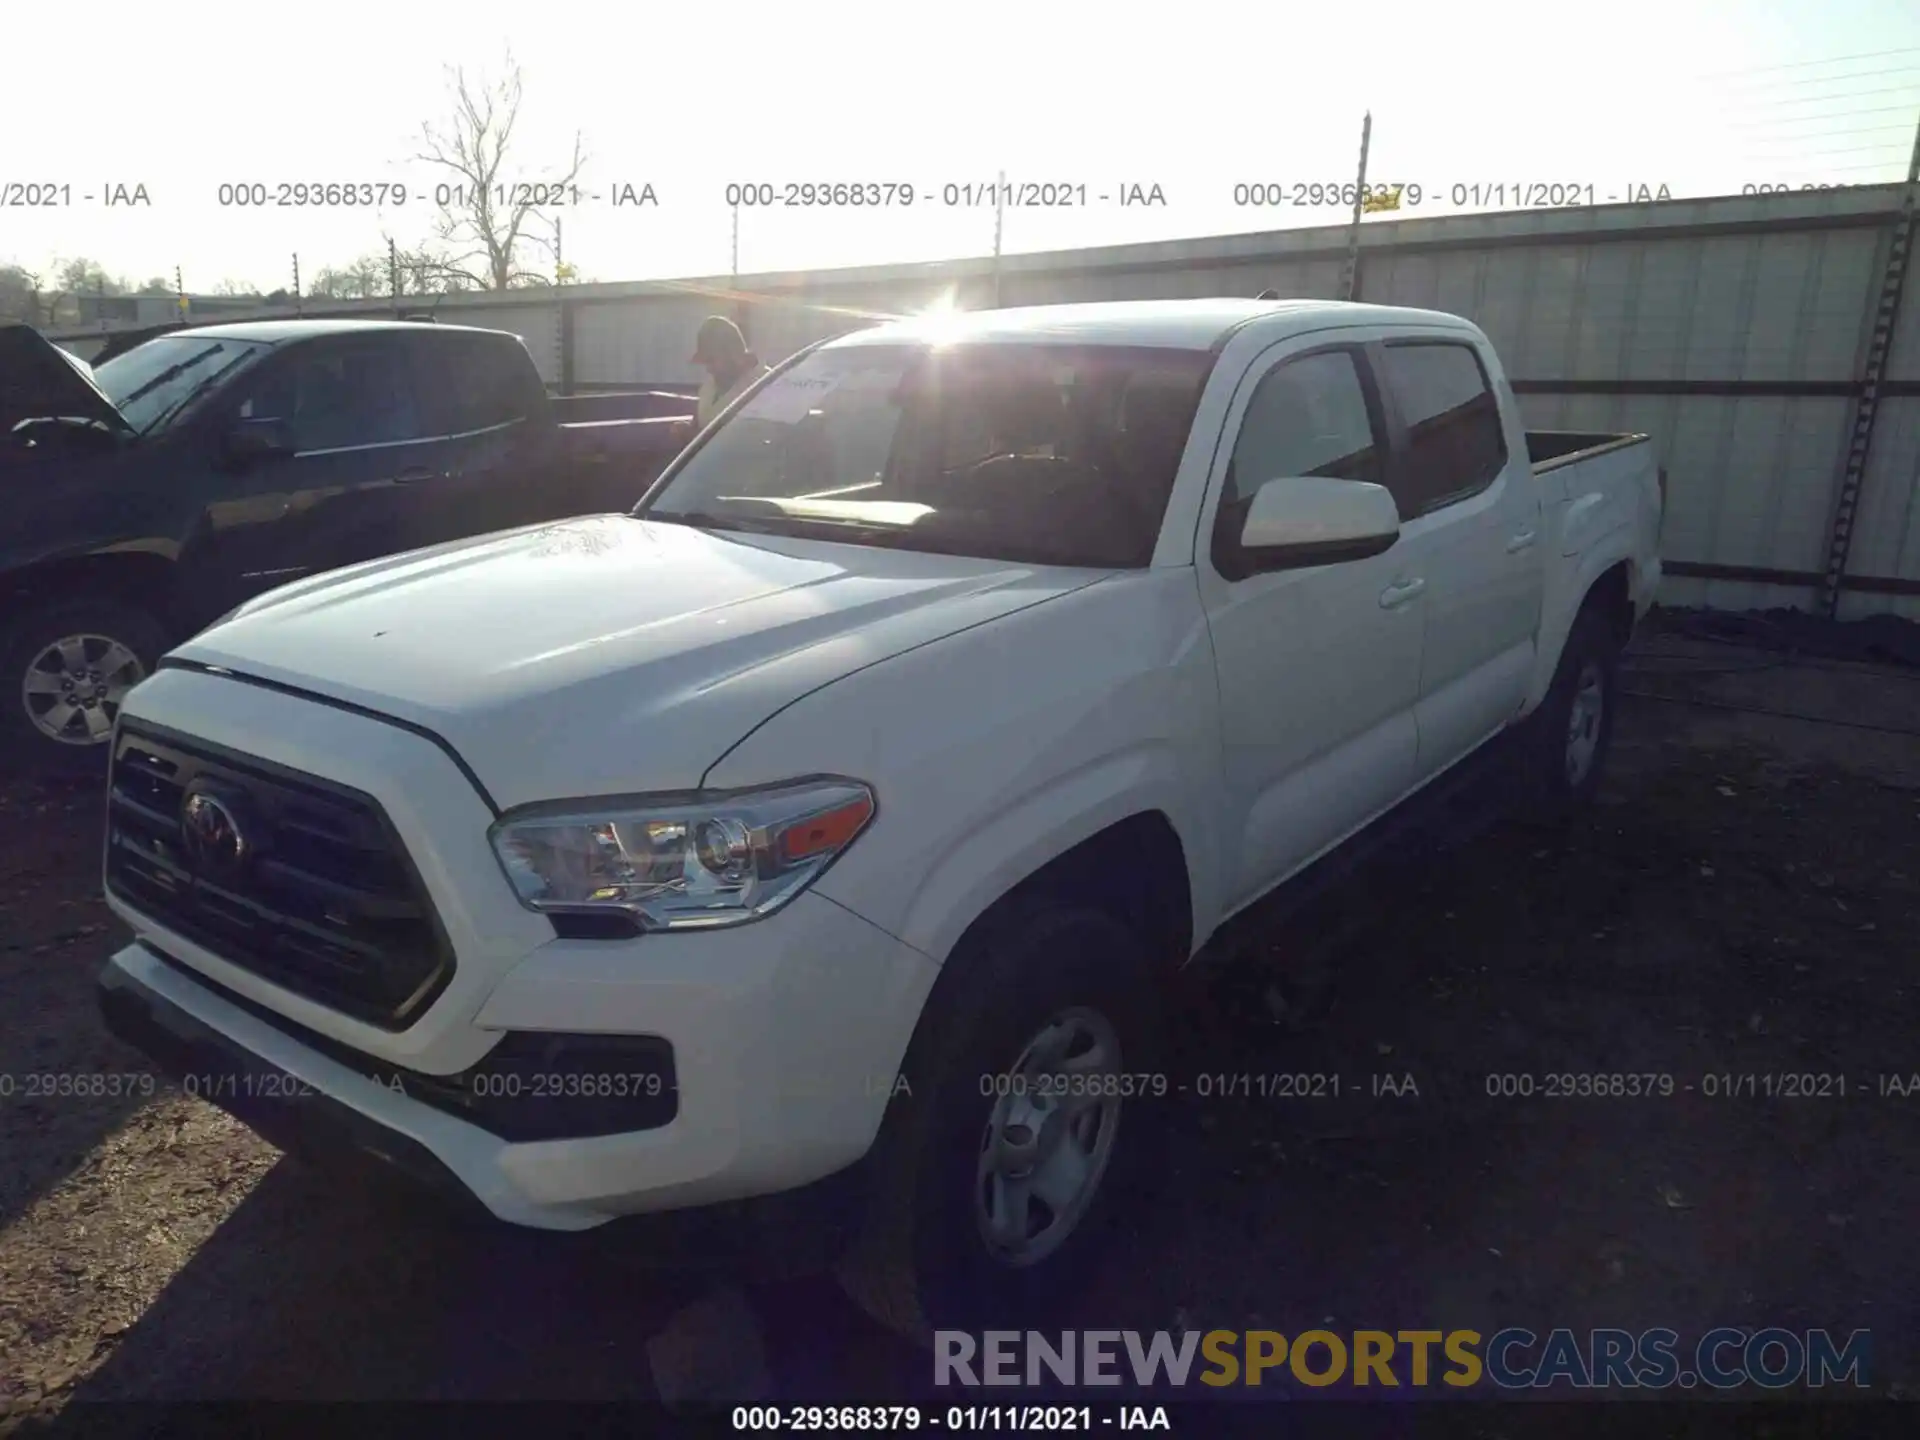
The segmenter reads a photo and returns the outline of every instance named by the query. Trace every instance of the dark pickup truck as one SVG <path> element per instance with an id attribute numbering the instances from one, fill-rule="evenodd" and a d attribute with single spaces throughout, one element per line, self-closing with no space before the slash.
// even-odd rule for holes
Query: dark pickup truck
<path id="1" fill-rule="evenodd" d="M 578 403 L 550 398 L 520 337 L 505 332 L 403 321 L 286 320 L 186 328 L 146 341 L 93 369 L 24 325 L 0 326 L 0 762 L 89 764 L 102 755 L 120 699 L 164 651 L 255 594 L 310 574 L 468 536 L 572 515 L 629 508 L 685 439 L 695 400 L 671 393 L 597 397 Z"/>

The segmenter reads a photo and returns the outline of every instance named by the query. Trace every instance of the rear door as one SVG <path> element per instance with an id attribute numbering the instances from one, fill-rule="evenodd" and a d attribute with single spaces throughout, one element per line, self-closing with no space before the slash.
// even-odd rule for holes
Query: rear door
<path id="1" fill-rule="evenodd" d="M 554 435 L 537 369 L 517 337 L 489 332 L 428 329 L 415 337 L 422 396 L 436 429 L 447 437 L 447 466 L 432 482 L 411 520 L 413 545 L 433 544 L 531 523 L 569 513 L 564 496 L 555 492 Z"/>
<path id="2" fill-rule="evenodd" d="M 229 475 L 218 500 L 209 504 L 191 550 L 198 589 L 207 604 L 224 608 L 282 583 L 404 549 L 409 494 L 445 468 L 445 448 L 419 403 L 407 350 L 390 331 L 302 341 L 269 358 L 239 384 L 221 420 L 279 419 L 288 423 L 294 453 L 251 463 Z"/>
<path id="3" fill-rule="evenodd" d="M 1429 777 L 1459 759 L 1503 727 L 1520 709 L 1532 671 L 1543 581 L 1541 504 L 1523 439 L 1502 413 L 1493 376 L 1499 372 L 1489 351 L 1467 334 L 1435 331 L 1431 336 L 1389 338 L 1373 352 L 1394 435 L 1396 489 L 1412 505 L 1401 538 L 1427 582 L 1425 633 L 1418 713 L 1420 773 Z"/>

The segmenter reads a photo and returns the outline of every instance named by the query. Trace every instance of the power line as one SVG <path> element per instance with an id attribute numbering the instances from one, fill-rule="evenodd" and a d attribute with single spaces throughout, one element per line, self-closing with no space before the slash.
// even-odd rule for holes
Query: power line
<path id="1" fill-rule="evenodd" d="M 1782 117 L 1786 121 L 1795 123 L 1819 120 L 1843 119 L 1851 115 L 1862 115 L 1899 113 L 1911 116 L 1920 110 L 1920 104 L 1877 107 L 1854 111 L 1837 111 L 1829 114 Z M 1726 128 L 1734 129 L 1749 129 L 1782 122 L 1762 120 L 1731 125 Z"/>
<path id="2" fill-rule="evenodd" d="M 1762 137 L 1763 139 L 1810 140 L 1837 136 L 1856 137 L 1881 133 L 1892 133 L 1905 137 L 1911 135 L 1912 127 L 1904 122 L 1873 126 L 1849 127 L 1833 130 L 1803 132 L 1795 135 L 1775 137 Z M 1905 138 L 1897 141 L 1883 141 L 1874 143 L 1905 145 Z"/>
<path id="3" fill-rule="evenodd" d="M 1796 70 L 1824 64 L 1836 64 L 1865 59 L 1887 59 L 1895 56 L 1912 54 L 1920 56 L 1920 46 L 1896 48 L 1769 66 L 1717 72 L 1708 72 L 1692 77 L 1697 79 L 1736 78 L 1748 75 L 1773 73 L 1785 70 Z"/>
<path id="4" fill-rule="evenodd" d="M 1796 99 L 1773 101 L 1769 103 L 1780 107 L 1810 104 L 1821 104 L 1843 99 L 1850 100 L 1885 94 L 1915 94 L 1916 103 L 1920 103 L 1920 79 L 1906 84 L 1869 90 L 1830 95 L 1812 96 Z"/>
<path id="5" fill-rule="evenodd" d="M 1746 158 L 1767 158 L 1769 153 L 1790 154 L 1809 158 L 1905 149 L 1899 141 L 1885 140 L 1865 145 L 1832 149 L 1785 152 L 1767 152 L 1742 149 L 1739 153 Z"/>
<path id="6" fill-rule="evenodd" d="M 1759 89 L 1791 89 L 1809 85 L 1831 84 L 1836 82 L 1876 78 L 1896 74 L 1911 74 L 1920 70 L 1920 62 L 1911 65 L 1891 67 L 1881 69 L 1849 72 L 1839 74 L 1803 77 L 1786 81 L 1766 80 L 1757 83 Z"/>

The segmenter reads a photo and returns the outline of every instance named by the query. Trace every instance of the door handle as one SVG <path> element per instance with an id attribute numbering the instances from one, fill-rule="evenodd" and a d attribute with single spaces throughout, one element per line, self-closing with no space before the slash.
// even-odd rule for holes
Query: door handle
<path id="1" fill-rule="evenodd" d="M 1425 580 L 1416 578 L 1396 582 L 1381 592 L 1379 602 L 1383 609 L 1396 609 L 1408 603 L 1422 593 L 1425 587 Z"/>
<path id="2" fill-rule="evenodd" d="M 1512 536 L 1506 544 L 1506 552 L 1510 554 L 1519 552 L 1533 545 L 1538 537 L 1535 529 L 1530 528 Z"/>
<path id="3" fill-rule="evenodd" d="M 410 485 L 438 477 L 439 472 L 424 466 L 415 466 L 402 471 L 394 477 L 393 483 L 397 485 Z"/>

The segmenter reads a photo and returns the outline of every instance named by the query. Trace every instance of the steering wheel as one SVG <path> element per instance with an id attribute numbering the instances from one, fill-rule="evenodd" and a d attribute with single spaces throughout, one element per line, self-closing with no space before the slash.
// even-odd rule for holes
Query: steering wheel
<path id="1" fill-rule="evenodd" d="M 1097 476 L 1106 482 L 1098 487 L 1100 498 L 1127 516 L 1131 529 L 1157 533 L 1158 517 L 1150 513 L 1144 501 L 1118 472 L 1073 457 L 1029 456 L 1006 452 L 942 471 L 942 478 L 961 476 L 976 477 L 993 466 L 1017 465 L 1053 473 L 1035 477 L 1026 489 L 1027 497 L 1045 504 L 1071 489 L 1086 491 L 1094 488 L 1086 483 L 1087 478 Z"/>

